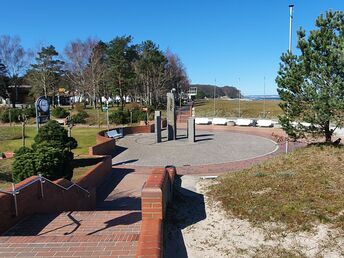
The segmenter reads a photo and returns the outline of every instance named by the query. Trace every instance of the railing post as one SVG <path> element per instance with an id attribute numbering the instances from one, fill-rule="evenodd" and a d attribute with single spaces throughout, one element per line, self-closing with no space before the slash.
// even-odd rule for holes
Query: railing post
<path id="1" fill-rule="evenodd" d="M 44 198 L 43 183 L 45 183 L 45 181 L 41 174 L 39 174 L 40 187 L 41 191 L 41 198 L 43 199 Z"/>
<path id="2" fill-rule="evenodd" d="M 286 138 L 285 149 L 285 153 L 288 153 L 288 142 L 289 144 L 288 138 Z"/>
<path id="3" fill-rule="evenodd" d="M 12 195 L 14 199 L 15 214 L 16 218 L 18 215 L 18 211 L 17 200 L 16 195 L 20 192 L 16 191 L 15 186 L 14 182 L 13 184 L 12 182 Z"/>

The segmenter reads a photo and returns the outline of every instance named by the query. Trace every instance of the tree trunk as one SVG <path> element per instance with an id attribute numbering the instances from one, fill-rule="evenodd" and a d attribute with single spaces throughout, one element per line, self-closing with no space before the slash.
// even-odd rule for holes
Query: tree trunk
<path id="1" fill-rule="evenodd" d="M 327 143 L 331 143 L 332 141 L 331 137 L 332 138 L 333 131 L 331 130 L 330 129 L 330 123 L 328 120 L 325 124 L 325 140 Z"/>
<path id="2" fill-rule="evenodd" d="M 15 82 L 14 88 L 12 90 L 12 95 L 11 93 L 12 97 L 11 95 L 12 103 L 12 107 L 15 108 L 16 106 L 17 99 L 18 95 L 17 85 Z"/>

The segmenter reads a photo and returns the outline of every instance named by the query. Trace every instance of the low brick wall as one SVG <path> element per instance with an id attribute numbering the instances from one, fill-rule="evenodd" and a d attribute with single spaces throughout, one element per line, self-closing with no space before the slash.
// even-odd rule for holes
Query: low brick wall
<path id="1" fill-rule="evenodd" d="M 163 256 L 163 225 L 166 214 L 167 205 L 172 201 L 173 197 L 174 182 L 176 174 L 176 171 L 174 167 L 170 167 L 165 169 L 163 168 L 155 169 L 149 177 L 148 177 L 143 189 L 141 197 L 142 209 L 142 221 L 140 234 L 136 257 L 141 258 L 146 257 L 159 258 Z"/>
<path id="2" fill-rule="evenodd" d="M 112 169 L 112 160 L 111 156 L 104 156 L 104 160 L 103 161 L 98 163 L 91 169 L 81 178 L 76 182 L 76 183 L 84 188 L 89 189 L 95 189 L 99 187 L 104 181 L 105 178 L 111 173 Z"/>
<path id="3" fill-rule="evenodd" d="M 16 185 L 16 189 L 19 189 L 19 193 L 16 195 L 18 211 L 18 217 L 15 213 L 15 208 L 14 197 L 8 194 L 0 193 L 0 234 L 5 231 L 25 217 L 37 213 L 45 213 L 65 211 L 88 210 L 94 209 L 96 205 L 96 189 L 106 180 L 107 176 L 112 171 L 111 156 L 106 156 L 103 160 L 90 169 L 83 178 L 79 179 L 77 183 L 82 187 L 88 190 L 90 194 L 89 194 L 78 187 L 74 186 L 67 190 L 60 187 L 61 186 L 67 188 L 73 184 L 73 183 L 65 179 L 59 179 L 53 182 L 45 181 L 42 185 L 39 180 L 35 182 L 38 178 L 37 176 L 33 176 L 22 181 Z"/>
<path id="4" fill-rule="evenodd" d="M 123 127 L 124 135 L 132 134 L 143 133 L 150 133 L 154 132 L 154 124 L 147 124 L 149 125 L 137 126 Z"/>
<path id="5" fill-rule="evenodd" d="M 89 147 L 89 155 L 110 155 L 114 153 L 115 151 L 116 143 L 115 139 L 109 138 L 105 136 L 105 134 L 108 130 L 103 130 L 99 132 L 98 132 L 96 136 L 96 145 Z M 116 127 L 109 130 L 114 130 L 121 128 L 123 128 L 123 132 L 124 136 L 129 134 L 144 133 L 150 133 L 154 132 L 154 124 L 151 124 L 147 125 L 140 126 L 120 127 Z"/>
<path id="6" fill-rule="evenodd" d="M 97 144 L 90 147 L 89 148 L 89 155 L 108 155 L 114 153 L 116 145 L 116 143 L 115 139 L 109 138 L 104 136 L 100 137 L 97 134 Z M 98 137 L 99 139 L 101 138 L 100 142 L 98 144 Z"/>

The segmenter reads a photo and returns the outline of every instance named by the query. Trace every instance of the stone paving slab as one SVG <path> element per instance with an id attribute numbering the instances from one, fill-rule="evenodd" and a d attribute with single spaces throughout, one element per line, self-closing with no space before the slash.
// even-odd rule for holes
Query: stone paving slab
<path id="1" fill-rule="evenodd" d="M 266 155 L 270 153 L 274 152 L 278 149 L 278 145 L 270 139 L 256 135 L 245 134 L 222 131 L 196 131 L 196 142 L 193 143 L 189 142 L 186 136 L 186 131 L 182 130 L 178 130 L 177 141 L 166 141 L 166 135 L 161 143 L 155 143 L 155 134 L 143 134 L 129 135 L 119 140 L 116 144 L 125 150 L 113 158 L 113 164 L 121 164 L 140 166 L 160 166 L 173 165 L 178 167 L 187 166 L 194 166 L 214 164 L 247 160 Z"/>
<path id="2" fill-rule="evenodd" d="M 247 168 L 255 164 L 271 158 L 275 156 L 280 154 L 285 153 L 285 142 L 277 142 L 279 148 L 274 152 L 261 156 L 249 159 L 237 161 L 232 161 L 215 164 L 194 165 L 180 166 L 177 165 L 177 171 L 179 175 L 221 175 L 233 171 L 237 171 L 242 169 Z M 268 128 L 246 127 L 232 126 L 196 125 L 199 134 L 206 132 L 229 132 L 234 135 L 239 134 L 245 136 L 257 136 L 261 137 L 275 141 L 276 139 L 275 135 L 282 137 L 282 138 L 286 136 L 285 132 L 282 129 Z M 141 166 L 134 163 L 128 163 L 118 166 L 124 169 L 129 169 L 139 171 L 143 171 L 150 170 L 155 168 L 155 166 Z M 290 142 L 289 145 L 289 150 L 292 151 L 297 148 L 305 146 L 306 144 L 297 142 L 296 143 Z M 186 125 L 180 123 L 181 129 L 184 129 Z M 213 155 L 210 151 L 207 155 Z M 184 153 L 180 153 L 180 155 Z"/>

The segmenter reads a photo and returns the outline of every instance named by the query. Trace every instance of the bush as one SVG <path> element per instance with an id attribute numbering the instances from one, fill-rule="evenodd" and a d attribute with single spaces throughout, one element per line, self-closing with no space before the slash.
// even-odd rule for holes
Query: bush
<path id="1" fill-rule="evenodd" d="M 11 119 L 11 122 L 20 122 L 19 117 L 22 113 L 22 110 L 20 109 L 14 108 L 16 109 L 11 108 L 13 109 L 6 109 L 2 112 L 1 117 L 1 121 L 4 123 L 9 123 Z"/>
<path id="2" fill-rule="evenodd" d="M 141 121 L 145 121 L 147 119 L 147 115 L 146 112 L 144 112 L 140 110 L 136 110 L 138 109 L 132 111 L 132 122 L 135 123 Z"/>
<path id="3" fill-rule="evenodd" d="M 34 142 L 33 147 L 34 149 L 36 145 L 44 143 L 48 143 L 51 147 L 57 148 L 61 150 L 67 150 L 74 149 L 77 147 L 77 143 L 75 139 L 72 137 L 68 137 L 68 133 L 66 129 L 59 125 L 57 121 L 51 120 L 43 126 L 39 128 L 39 130 L 37 134 L 34 139 L 35 143 Z"/>
<path id="4" fill-rule="evenodd" d="M 85 124 L 86 122 L 86 118 L 89 117 L 89 116 L 86 111 L 79 111 L 81 112 L 76 113 L 78 114 L 72 115 L 71 120 L 73 123 Z"/>
<path id="5" fill-rule="evenodd" d="M 71 164 L 73 157 L 68 151 L 62 151 L 47 144 L 36 145 L 36 148 L 32 150 L 28 148 L 24 150 L 18 149 L 20 150 L 16 153 L 12 171 L 14 180 L 18 182 L 22 180 L 31 176 L 41 174 L 45 177 L 51 180 L 55 180 L 63 177 L 70 180 L 73 174 L 73 170 Z"/>
<path id="6" fill-rule="evenodd" d="M 66 118 L 69 114 L 70 113 L 63 108 L 61 107 L 57 107 L 53 109 L 51 113 L 54 117 L 59 118 Z"/>
<path id="7" fill-rule="evenodd" d="M 129 110 L 128 112 L 121 110 L 117 110 L 113 112 L 109 115 L 109 121 L 110 123 L 121 124 L 125 124 L 129 122 L 130 116 Z"/>
<path id="8" fill-rule="evenodd" d="M 85 104 L 83 103 L 77 103 L 74 105 L 74 109 L 79 112 L 84 111 L 85 107 Z"/>
<path id="9" fill-rule="evenodd" d="M 55 121 L 50 121 L 40 128 L 34 139 L 34 143 L 31 148 L 23 147 L 16 151 L 13 166 L 13 176 L 15 181 L 17 182 L 33 175 L 41 174 L 47 178 L 53 180 L 64 177 L 70 180 L 73 174 L 73 169 L 71 163 L 73 159 L 73 153 L 69 150 L 77 147 L 77 143 L 75 139 L 68 136 L 67 130 L 66 130 Z"/>
<path id="10" fill-rule="evenodd" d="M 31 118 L 36 117 L 36 111 L 34 107 L 32 107 L 28 108 L 22 109 L 22 115 L 23 113 L 26 117 L 27 118 Z"/>
<path id="11" fill-rule="evenodd" d="M 35 108 L 26 108 L 24 109 L 12 108 L 10 109 L 2 109 L 0 112 L 0 120 L 4 123 L 9 123 L 10 121 L 10 113 L 11 115 L 11 122 L 20 122 L 19 117 L 20 116 L 24 115 L 28 118 L 34 117 L 36 116 L 35 112 Z"/>

